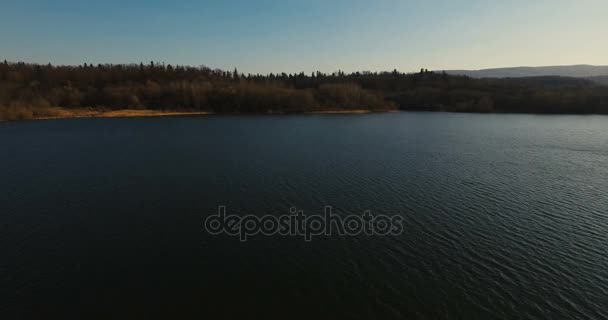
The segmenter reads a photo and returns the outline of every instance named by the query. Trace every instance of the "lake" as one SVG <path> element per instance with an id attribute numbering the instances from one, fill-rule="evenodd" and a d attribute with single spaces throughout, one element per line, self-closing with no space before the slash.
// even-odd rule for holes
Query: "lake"
<path id="1" fill-rule="evenodd" d="M 430 113 L 403 112 L 359 115 L 213 116 L 111 119 L 77 119 L 0 123 L 0 298 L 0 316 L 4 319 L 61 316 L 65 318 L 181 318 L 187 316 L 312 318 L 316 317 L 449 319 L 498 318 L 553 319 L 608 319 L 608 117 Z M 252 236 L 245 242 L 226 234 L 212 235 L 204 230 L 205 218 L 216 213 L 221 205 L 232 215 L 283 215 L 293 207 L 312 215 L 321 214 L 327 205 L 340 215 L 371 213 L 402 216 L 405 228 L 400 235 L 318 236 L 309 241 L 297 236 Z"/>

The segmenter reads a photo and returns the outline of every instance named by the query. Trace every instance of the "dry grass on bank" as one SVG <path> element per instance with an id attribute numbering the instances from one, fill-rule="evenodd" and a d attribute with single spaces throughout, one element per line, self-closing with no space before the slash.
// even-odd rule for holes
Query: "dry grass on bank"
<path id="1" fill-rule="evenodd" d="M 33 107 L 22 105 L 14 105 L 6 107 L 0 106 L 0 121 L 32 120 L 49 119 L 76 118 L 85 118 L 89 117 L 102 118 L 142 117 L 167 116 L 190 115 L 198 115 L 209 114 L 209 112 L 199 112 L 195 111 L 191 112 L 164 111 L 152 110 L 127 109 L 113 110 L 104 110 L 85 108 L 69 109 L 58 107 Z"/>
<path id="2" fill-rule="evenodd" d="M 43 118 L 48 118 L 59 117 L 61 113 L 58 108 L 46 107 L 34 107 L 23 105 L 12 105 L 10 106 L 0 106 L 0 120 L 8 121 L 23 120 Z"/>

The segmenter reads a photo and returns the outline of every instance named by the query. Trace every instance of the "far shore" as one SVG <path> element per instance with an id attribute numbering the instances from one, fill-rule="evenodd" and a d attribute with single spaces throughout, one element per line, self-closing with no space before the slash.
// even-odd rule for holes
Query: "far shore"
<path id="1" fill-rule="evenodd" d="M 118 118 L 141 117 L 155 117 L 176 116 L 199 115 L 204 115 L 211 114 L 211 112 L 193 111 L 165 111 L 159 110 L 137 109 L 101 110 L 100 109 L 84 108 L 71 109 L 59 107 L 53 107 L 51 108 L 47 108 L 42 115 L 33 114 L 31 118 L 20 119 L 23 120 L 46 120 L 59 119 L 82 118 Z"/>
<path id="2" fill-rule="evenodd" d="M 210 112 L 192 111 L 182 112 L 184 111 L 168 111 L 152 110 L 128 109 L 110 110 L 80 109 L 75 109 L 57 108 L 59 115 L 48 117 L 39 117 L 33 119 L 51 119 L 74 118 L 85 118 L 89 117 L 98 118 L 116 118 L 139 117 L 151 117 L 170 116 L 193 115 L 201 115 L 210 114 Z"/>
<path id="3" fill-rule="evenodd" d="M 331 110 L 319 111 L 305 112 L 305 114 L 363 114 L 368 113 L 387 112 L 398 112 L 399 110 L 392 109 L 382 110 L 370 110 L 360 109 L 357 109 L 353 110 Z"/>
<path id="4" fill-rule="evenodd" d="M 144 117 L 186 116 L 215 114 L 213 112 L 203 111 L 169 111 L 142 109 L 126 109 L 110 110 L 87 108 L 78 108 L 74 109 L 58 107 L 44 108 L 44 113 L 40 114 L 33 113 L 30 117 L 14 120 L 46 120 L 59 119 L 82 118 L 119 118 Z M 328 110 L 305 112 L 299 114 L 361 114 L 383 112 L 397 112 L 400 110 L 389 109 L 379 110 L 352 109 L 354 110 Z M 269 114 L 290 114 L 288 113 L 266 113 Z M 0 119 L 0 122 L 8 120 Z"/>

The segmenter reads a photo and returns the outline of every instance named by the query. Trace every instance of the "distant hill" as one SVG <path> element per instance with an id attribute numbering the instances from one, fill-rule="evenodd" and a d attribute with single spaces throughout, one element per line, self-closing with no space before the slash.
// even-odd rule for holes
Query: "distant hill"
<path id="1" fill-rule="evenodd" d="M 523 85 L 528 87 L 549 88 L 555 89 L 566 88 L 587 88 L 596 86 L 600 82 L 594 80 L 595 78 L 599 79 L 604 77 L 581 78 L 557 76 L 534 76 L 530 77 L 519 77 L 497 78 L 485 78 L 486 81 L 490 81 L 490 83 L 500 84 L 504 84 L 512 86 Z M 604 79 L 608 80 L 608 76 Z"/>
<path id="2" fill-rule="evenodd" d="M 469 76 L 475 78 L 516 78 L 527 77 L 550 76 L 575 77 L 580 78 L 586 78 L 599 83 L 608 81 L 608 66 L 578 65 L 573 65 L 569 66 L 555 66 L 533 67 L 519 67 L 497 68 L 477 70 L 445 70 L 448 74 Z"/>
<path id="3" fill-rule="evenodd" d="M 587 77 L 587 79 L 595 83 L 603 85 L 608 86 L 608 75 L 604 76 L 601 76 Z"/>

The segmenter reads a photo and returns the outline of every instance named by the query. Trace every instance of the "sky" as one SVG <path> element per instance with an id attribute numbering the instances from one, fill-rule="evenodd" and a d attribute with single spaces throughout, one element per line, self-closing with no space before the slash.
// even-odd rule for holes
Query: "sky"
<path id="1" fill-rule="evenodd" d="M 81 1 L 69 0 L 2 0 L 0 7 L 0 59 L 55 64 L 164 62 L 170 64 L 212 67 L 248 73 L 334 71 L 378 71 L 395 69 L 405 72 L 420 70 L 475 69 L 499 67 L 583 64 L 608 65 L 608 0 L 429 0 L 409 1 L 381 0 L 371 1 L 349 0 L 221 0 L 217 1 L 189 0 L 180 1 L 130 0 Z"/>

